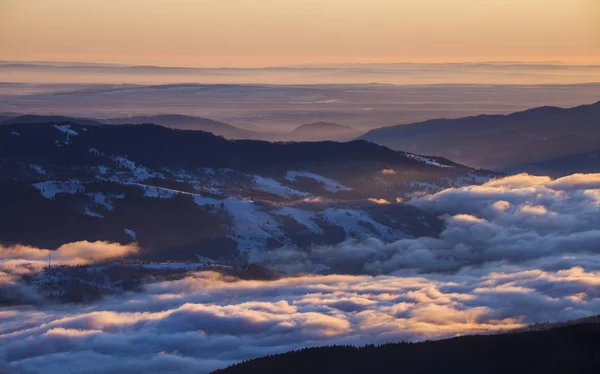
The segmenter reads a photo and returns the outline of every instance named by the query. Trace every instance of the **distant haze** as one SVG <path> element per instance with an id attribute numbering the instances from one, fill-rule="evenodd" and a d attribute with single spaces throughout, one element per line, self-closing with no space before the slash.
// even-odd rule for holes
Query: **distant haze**
<path id="1" fill-rule="evenodd" d="M 517 62 L 473 63 L 399 63 L 377 64 L 320 64 L 254 68 L 198 68 L 143 66 L 65 62 L 34 62 L 0 61 L 0 82 L 37 83 L 97 83 L 120 84 L 161 84 L 184 83 L 225 84 L 357 84 L 379 83 L 400 85 L 441 84 L 505 84 L 522 85 L 547 84 L 572 84 L 600 82 L 600 64 L 576 65 L 569 65 L 557 63 L 521 63 Z"/>
<path id="2" fill-rule="evenodd" d="M 331 84 L 313 85 L 214 85 L 200 84 L 139 86 L 133 85 L 49 84 L 0 83 L 0 113 L 60 114 L 81 117 L 107 118 L 164 114 L 182 114 L 202 117 L 224 122 L 244 130 L 273 132 L 290 131 L 301 125 L 316 122 L 332 122 L 364 131 L 370 129 L 443 117 L 452 118 L 481 114 L 508 113 L 545 105 L 569 107 L 600 101 L 600 84 L 558 85 L 385 85 L 335 85 Z"/>

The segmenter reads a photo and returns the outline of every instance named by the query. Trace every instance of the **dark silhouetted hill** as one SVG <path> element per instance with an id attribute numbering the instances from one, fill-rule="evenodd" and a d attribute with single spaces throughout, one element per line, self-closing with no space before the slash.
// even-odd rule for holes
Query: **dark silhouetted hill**
<path id="1" fill-rule="evenodd" d="M 12 125 L 16 124 L 20 125 L 41 124 L 47 125 L 50 124 L 60 124 L 68 122 L 76 122 L 81 125 L 88 126 L 96 126 L 101 125 L 101 122 L 92 119 L 72 117 L 68 116 L 58 115 L 40 115 L 26 114 L 24 115 L 12 116 L 8 116 L 2 121 L 0 121 L 0 125 Z"/>
<path id="2" fill-rule="evenodd" d="M 401 343 L 378 346 L 371 345 L 359 348 L 351 346 L 336 346 L 304 349 L 283 354 L 265 357 L 246 362 L 213 372 L 220 374 L 280 373 L 293 374 L 360 374 L 364 373 L 383 374 L 391 373 L 412 374 L 521 374 L 580 373 L 590 374 L 600 372 L 600 325 L 595 318 L 589 323 L 585 323 L 542 331 L 473 336 L 467 336 L 444 340 L 415 343 Z"/>
<path id="3" fill-rule="evenodd" d="M 229 140 L 208 132 L 172 129 L 152 124 L 110 126 L 87 120 L 80 121 L 53 116 L 46 122 L 40 121 L 24 122 L 0 127 L 0 131 L 9 136 L 12 130 L 18 133 L 23 137 L 2 136 L 0 155 L 3 159 L 43 164 L 49 162 L 62 163 L 66 165 L 84 164 L 97 158 L 87 150 L 93 148 L 112 155 L 127 155 L 132 161 L 151 167 L 205 167 L 228 168 L 252 171 L 270 168 L 329 163 L 350 164 L 354 162 L 377 162 L 399 167 L 445 172 L 439 168 L 407 156 L 404 152 L 394 151 L 386 147 L 362 140 L 343 143 L 327 141 L 319 142 L 273 142 L 250 140 Z M 69 124 L 78 135 L 71 137 L 69 147 L 57 147 L 56 141 L 65 136 L 52 125 L 60 125 Z M 439 162 L 462 169 L 469 169 L 442 158 L 434 158 Z M 19 117 L 9 122 L 18 122 Z"/>
<path id="4" fill-rule="evenodd" d="M 0 126 L 0 244 L 7 245 L 22 244 L 54 249 L 62 244 L 82 240 L 104 240 L 121 243 L 138 242 L 149 251 L 144 254 L 154 259 L 188 260 L 198 254 L 215 259 L 243 261 L 246 251 L 279 248 L 283 243 L 305 248 L 314 245 L 336 244 L 349 238 L 377 237 L 387 242 L 410 236 L 437 235 L 441 225 L 437 216 L 406 204 L 396 203 L 396 198 L 485 182 L 496 174 L 457 164 L 443 158 L 409 154 L 364 141 L 340 142 L 272 142 L 252 140 L 229 140 L 208 132 L 174 129 L 151 124 L 135 125 L 107 125 L 53 116 L 46 123 L 28 122 Z M 388 204 L 376 204 L 370 199 L 384 199 Z M 339 220 L 339 209 L 350 210 Z"/>
<path id="5" fill-rule="evenodd" d="M 253 131 L 241 129 L 226 123 L 205 118 L 192 116 L 173 114 L 164 114 L 166 115 L 138 116 L 123 118 L 117 118 L 105 120 L 106 123 L 113 124 L 156 124 L 170 128 L 190 130 L 197 130 L 209 132 L 232 139 L 261 139 L 268 135 Z"/>
<path id="6" fill-rule="evenodd" d="M 548 161 L 600 149 L 600 102 L 566 109 L 554 107 L 541 107 L 506 115 L 484 115 L 454 119 L 436 119 L 423 122 L 382 128 L 370 131 L 359 138 L 393 148 L 416 153 L 435 154 L 452 159 L 458 162 L 476 167 L 524 171 L 536 171 L 538 164 L 546 162 L 543 169 L 552 171 L 552 166 Z M 580 170 L 576 168 L 565 171 L 571 173 Z M 587 170 L 586 164 L 577 166 Z"/>

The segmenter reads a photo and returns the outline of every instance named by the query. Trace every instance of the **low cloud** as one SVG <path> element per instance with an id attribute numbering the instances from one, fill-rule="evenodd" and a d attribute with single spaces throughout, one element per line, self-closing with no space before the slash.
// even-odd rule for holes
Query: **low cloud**
<path id="1" fill-rule="evenodd" d="M 0 303 L 4 305 L 10 305 L 14 303 L 37 303 L 43 299 L 33 287 L 22 282 L 22 277 L 40 272 L 48 264 L 49 254 L 53 265 L 84 265 L 113 259 L 135 253 L 140 249 L 136 244 L 123 245 L 101 241 L 93 242 L 81 241 L 63 245 L 55 251 L 20 245 L 7 247 L 0 246 Z"/>
<path id="2" fill-rule="evenodd" d="M 141 292 L 106 298 L 92 305 L 47 305 L 42 308 L 24 307 L 6 307 L 0 310 L 0 368 L 19 373 L 56 372 L 96 373 L 100 372 L 199 373 L 251 358 L 309 346 L 332 344 L 360 344 L 447 337 L 476 332 L 493 333 L 522 327 L 532 323 L 570 320 L 597 314 L 600 305 L 600 174 L 570 176 L 558 179 L 521 175 L 491 181 L 483 185 L 450 189 L 414 200 L 410 204 L 438 213 L 446 222 L 440 237 L 409 238 L 386 244 L 374 238 L 363 241 L 348 241 L 336 246 L 320 246 L 307 251 L 288 248 L 254 254 L 251 260 L 270 266 L 279 267 L 298 275 L 270 281 L 232 279 L 213 272 L 190 273 L 183 279 L 148 284 Z M 84 258 L 78 245 L 60 252 L 66 262 Z M 6 252 L 2 258 L 6 261 L 18 261 Z"/>
<path id="3" fill-rule="evenodd" d="M 475 332 L 491 333 L 523 327 L 528 323 L 572 319 L 595 314 L 600 306 L 600 263 L 596 258 L 586 267 L 574 265 L 588 261 L 587 257 L 552 257 L 540 262 L 517 266 L 497 263 L 478 269 L 464 269 L 456 274 L 430 274 L 426 276 L 307 275 L 270 281 L 235 280 L 210 272 L 193 273 L 184 279 L 147 285 L 144 292 L 108 298 L 97 304 L 46 307 L 42 310 L 33 308 L 5 308 L 0 314 L 0 354 L 5 366 L 18 373 L 61 372 L 95 373 L 101 372 L 194 373 L 204 372 L 249 358 L 310 346 L 329 344 L 359 344 L 446 337 Z"/>
<path id="4" fill-rule="evenodd" d="M 554 180 L 550 178 L 524 174 L 491 181 L 482 185 L 449 189 L 413 200 L 410 204 L 439 214 L 445 220 L 445 228 L 439 237 L 408 238 L 387 244 L 373 237 L 365 241 L 348 241 L 338 245 L 317 247 L 308 252 L 300 251 L 293 248 L 284 248 L 280 250 L 286 256 L 282 256 L 276 251 L 260 255 L 257 261 L 286 270 L 294 270 L 290 264 L 299 272 L 311 272 L 318 268 L 360 274 L 394 274 L 442 272 L 456 272 L 466 266 L 481 266 L 487 263 L 501 261 L 513 263 L 568 253 L 596 254 L 600 252 L 600 174 L 578 174 Z"/>
<path id="5" fill-rule="evenodd" d="M 390 202 L 388 200 L 380 198 L 369 198 L 368 200 L 371 202 L 376 203 L 374 204 L 385 205 L 390 204 Z"/>
<path id="6" fill-rule="evenodd" d="M 0 261 L 18 260 L 22 261 L 43 262 L 47 262 L 50 254 L 54 264 L 73 265 L 82 265 L 117 258 L 137 252 L 140 248 L 135 244 L 123 245 L 116 243 L 112 243 L 100 241 L 92 242 L 84 241 L 80 241 L 63 245 L 55 250 L 50 250 L 18 245 L 16 246 L 4 247 L 0 246 Z"/>

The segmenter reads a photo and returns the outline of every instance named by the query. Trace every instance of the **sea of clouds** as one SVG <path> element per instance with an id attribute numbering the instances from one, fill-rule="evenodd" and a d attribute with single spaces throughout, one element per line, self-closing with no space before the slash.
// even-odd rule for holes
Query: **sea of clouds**
<path id="1" fill-rule="evenodd" d="M 438 238 L 423 237 L 384 243 L 374 239 L 346 242 L 339 245 L 313 248 L 309 251 L 286 248 L 256 254 L 251 261 L 286 271 L 290 276 L 271 281 L 239 280 L 213 272 L 191 272 L 183 279 L 147 284 L 142 292 L 110 297 L 93 304 L 2 307 L 0 313 L 0 369 L 10 373 L 134 373 L 201 373 L 250 358 L 308 346 L 332 344 L 360 344 L 436 338 L 483 332 L 490 333 L 514 329 L 538 322 L 570 320 L 597 314 L 600 308 L 600 174 L 579 174 L 558 179 L 521 175 L 494 180 L 483 185 L 449 189 L 408 203 L 439 213 L 447 226 Z M 134 246 L 123 248 L 117 244 L 80 242 L 61 247 L 56 256 L 65 263 L 81 263 L 114 257 L 137 250 Z M 48 254 L 36 248 L 0 248 L 0 286 L 21 290 L 14 261 L 41 260 Z M 317 274 L 314 269 L 329 269 L 327 273 Z M 100 248 L 110 248 L 100 259 Z"/>

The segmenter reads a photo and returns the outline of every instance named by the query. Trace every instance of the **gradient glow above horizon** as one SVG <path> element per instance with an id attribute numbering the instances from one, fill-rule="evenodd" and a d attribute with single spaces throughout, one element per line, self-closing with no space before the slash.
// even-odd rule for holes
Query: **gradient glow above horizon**
<path id="1" fill-rule="evenodd" d="M 596 0 L 247 0 L 26 0 L 0 0 L 0 59 L 26 61 L 71 61 L 190 66 L 239 66 L 248 67 L 319 63 L 376 62 L 559 61 L 576 64 L 600 64 L 600 1 Z"/>

